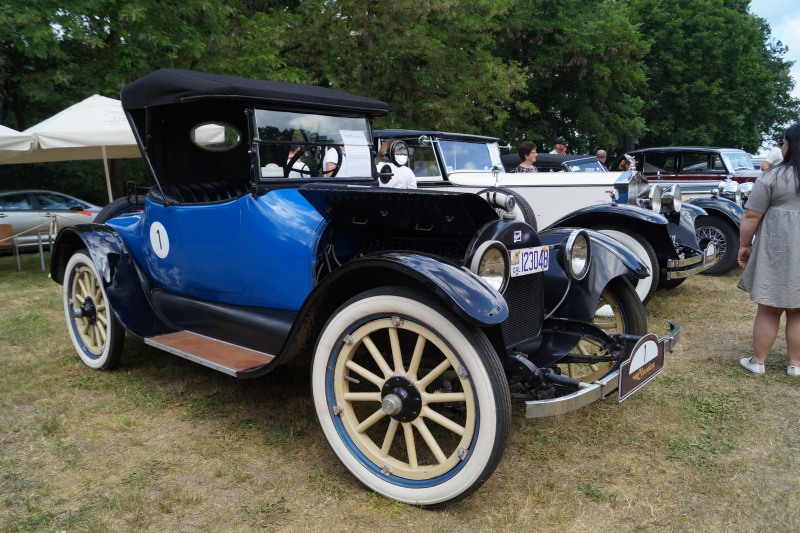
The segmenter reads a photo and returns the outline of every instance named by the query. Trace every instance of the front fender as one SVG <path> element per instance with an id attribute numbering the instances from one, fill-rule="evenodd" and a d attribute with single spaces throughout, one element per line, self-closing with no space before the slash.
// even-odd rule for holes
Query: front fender
<path id="1" fill-rule="evenodd" d="M 638 206 L 618 203 L 619 204 L 605 204 L 586 207 L 573 212 L 551 224 L 547 229 L 560 228 L 591 228 L 601 226 L 617 226 L 630 229 L 637 232 L 648 241 L 657 254 L 670 258 L 677 257 L 671 238 L 669 227 L 672 223 L 662 215 Z"/>
<path id="2" fill-rule="evenodd" d="M 702 208 L 709 214 L 717 215 L 728 219 L 738 227 L 740 227 L 742 218 L 744 213 L 744 209 L 734 202 L 725 198 L 705 197 L 692 198 L 683 204 L 690 204 Z"/>
<path id="3" fill-rule="evenodd" d="M 431 256 L 418 252 L 391 251 L 373 254 L 350 262 L 341 267 L 325 278 L 315 292 L 358 270 L 367 271 L 385 268 L 409 276 L 435 293 L 449 307 L 464 319 L 478 326 L 489 326 L 499 324 L 508 317 L 508 306 L 500 294 L 472 272 L 465 268 L 437 257 Z"/>
<path id="4" fill-rule="evenodd" d="M 589 322 L 593 322 L 597 303 L 603 290 L 612 279 L 622 276 L 641 279 L 650 274 L 648 270 L 629 249 L 614 239 L 597 232 L 586 230 L 590 237 L 592 257 L 589 273 L 581 280 L 573 280 L 570 286 L 568 277 L 554 255 L 549 268 L 545 273 L 545 312 L 549 315 L 558 304 L 553 317 Z M 564 242 L 573 229 L 559 228 L 546 230 L 539 235 L 543 245 L 551 246 Z M 569 286 L 569 294 L 564 297 Z"/>
<path id="5" fill-rule="evenodd" d="M 127 331 L 141 338 L 167 333 L 175 331 L 158 318 L 146 296 L 140 271 L 121 238 L 112 227 L 102 224 L 83 224 L 61 229 L 55 242 L 51 256 L 51 276 L 58 284 L 63 284 L 66 265 L 72 255 L 77 251 L 86 248 L 101 279 L 112 309 L 117 319 Z"/>

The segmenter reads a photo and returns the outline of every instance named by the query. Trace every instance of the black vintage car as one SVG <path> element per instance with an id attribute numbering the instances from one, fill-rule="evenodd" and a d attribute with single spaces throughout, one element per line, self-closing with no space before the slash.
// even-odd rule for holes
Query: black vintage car
<path id="1" fill-rule="evenodd" d="M 760 168 L 754 167 L 750 156 L 743 150 L 730 148 L 684 147 L 663 147 L 636 150 L 626 155 L 635 159 L 637 168 L 650 183 L 666 188 L 679 184 L 686 202 L 706 210 L 708 215 L 698 217 L 695 225 L 698 241 L 714 242 L 717 248 L 719 259 L 717 264 L 705 273 L 711 275 L 722 275 L 736 267 L 736 257 L 739 246 L 739 230 L 745 202 L 755 180 L 761 173 Z M 625 158 L 624 154 L 618 158 L 610 168 L 615 169 Z"/>
<path id="2" fill-rule="evenodd" d="M 123 359 L 126 332 L 154 347 L 240 379 L 263 377 L 263 387 L 271 387 L 269 371 L 290 361 L 310 360 L 313 400 L 322 431 L 337 458 L 365 487 L 403 502 L 434 507 L 462 500 L 488 479 L 502 457 L 511 427 L 511 401 L 526 402 L 527 416 L 547 416 L 575 409 L 613 393 L 621 382 L 628 395 L 660 371 L 664 354 L 677 340 L 677 327 L 657 345 L 647 333 L 646 316 L 629 280 L 643 277 L 646 271 L 631 253 L 606 236 L 589 231 L 562 229 L 539 233 L 524 222 L 502 218 L 484 198 L 471 194 L 381 189 L 370 143 L 373 118 L 389 112 L 383 102 L 318 87 L 243 79 L 181 70 L 159 70 L 125 87 L 120 97 L 149 174 L 149 189 L 130 188 L 130 196 L 107 206 L 98 223 L 62 229 L 52 253 L 51 274 L 62 285 L 66 325 L 80 360 L 93 369 L 113 369 Z M 398 143 L 391 151 L 392 160 L 402 165 L 407 148 Z M 596 318 L 597 308 L 608 305 L 612 316 Z"/>

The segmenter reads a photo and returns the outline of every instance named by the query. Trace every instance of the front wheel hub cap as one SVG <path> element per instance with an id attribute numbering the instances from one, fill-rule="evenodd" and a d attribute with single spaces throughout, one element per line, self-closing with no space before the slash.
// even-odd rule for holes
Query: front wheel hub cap
<path id="1" fill-rule="evenodd" d="M 396 376 L 387 379 L 382 388 L 381 395 L 381 402 L 382 410 L 388 415 L 400 422 L 410 422 L 416 419 L 420 415 L 422 407 L 422 399 L 419 389 L 409 380 L 403 377 Z"/>

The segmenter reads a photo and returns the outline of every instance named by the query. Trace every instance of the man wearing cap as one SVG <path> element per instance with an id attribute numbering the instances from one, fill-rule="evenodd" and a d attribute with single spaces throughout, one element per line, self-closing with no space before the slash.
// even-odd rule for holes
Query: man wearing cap
<path id="1" fill-rule="evenodd" d="M 554 150 L 550 152 L 550 154 L 565 155 L 566 151 L 567 142 L 563 136 L 558 136 L 554 142 Z"/>
<path id="2" fill-rule="evenodd" d="M 777 146 L 770 150 L 765 160 L 760 167 L 762 171 L 766 170 L 770 167 L 779 163 L 783 162 L 782 146 L 785 138 L 782 133 L 778 140 Z"/>

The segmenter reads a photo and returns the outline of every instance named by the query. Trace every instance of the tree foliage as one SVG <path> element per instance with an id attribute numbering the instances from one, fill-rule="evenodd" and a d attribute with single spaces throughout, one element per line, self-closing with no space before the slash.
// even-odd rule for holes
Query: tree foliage
<path id="1" fill-rule="evenodd" d="M 637 95 L 638 89 L 646 83 L 641 61 L 648 48 L 647 42 L 629 22 L 624 3 L 601 0 L 515 0 L 495 31 L 499 52 L 507 62 L 517 61 L 529 74 L 526 99 L 535 109 L 535 113 L 515 113 L 496 134 L 516 144 L 525 138 L 551 149 L 554 137 L 562 135 L 570 141 L 570 152 L 583 153 L 600 148 L 611 149 L 619 145 L 623 134 L 642 134 L 646 128 L 641 116 L 643 102 Z"/>
<path id="2" fill-rule="evenodd" d="M 793 86 L 783 44 L 772 39 L 768 23 L 750 13 L 747 0 L 287 0 L 0 0 L 0 124 L 21 130 L 96 92 L 114 98 L 125 84 L 159 68 L 181 68 L 254 78 L 315 84 L 384 100 L 390 104 L 390 116 L 378 120 L 375 127 L 407 127 L 493 134 L 512 144 L 528 138 L 549 149 L 556 134 L 569 138 L 571 153 L 619 149 L 624 134 L 635 134 L 640 146 L 687 144 L 728 146 L 737 144 L 751 151 L 800 114 L 800 101 L 789 96 Z M 0 167 L 2 189 L 7 186 L 8 167 Z"/>
<path id="3" fill-rule="evenodd" d="M 748 12 L 749 1 L 735 0 L 629 0 L 631 14 L 639 25 L 639 31 L 650 39 L 652 44 L 645 59 L 648 81 L 638 93 L 647 103 L 642 115 L 649 131 L 641 141 L 644 146 L 691 145 L 708 146 L 740 146 L 752 152 L 757 151 L 765 135 L 770 136 L 780 127 L 799 118 L 800 101 L 789 96 L 794 84 L 789 73 L 792 63 L 784 60 L 785 47 L 771 39 L 770 29 L 766 22 Z"/>

